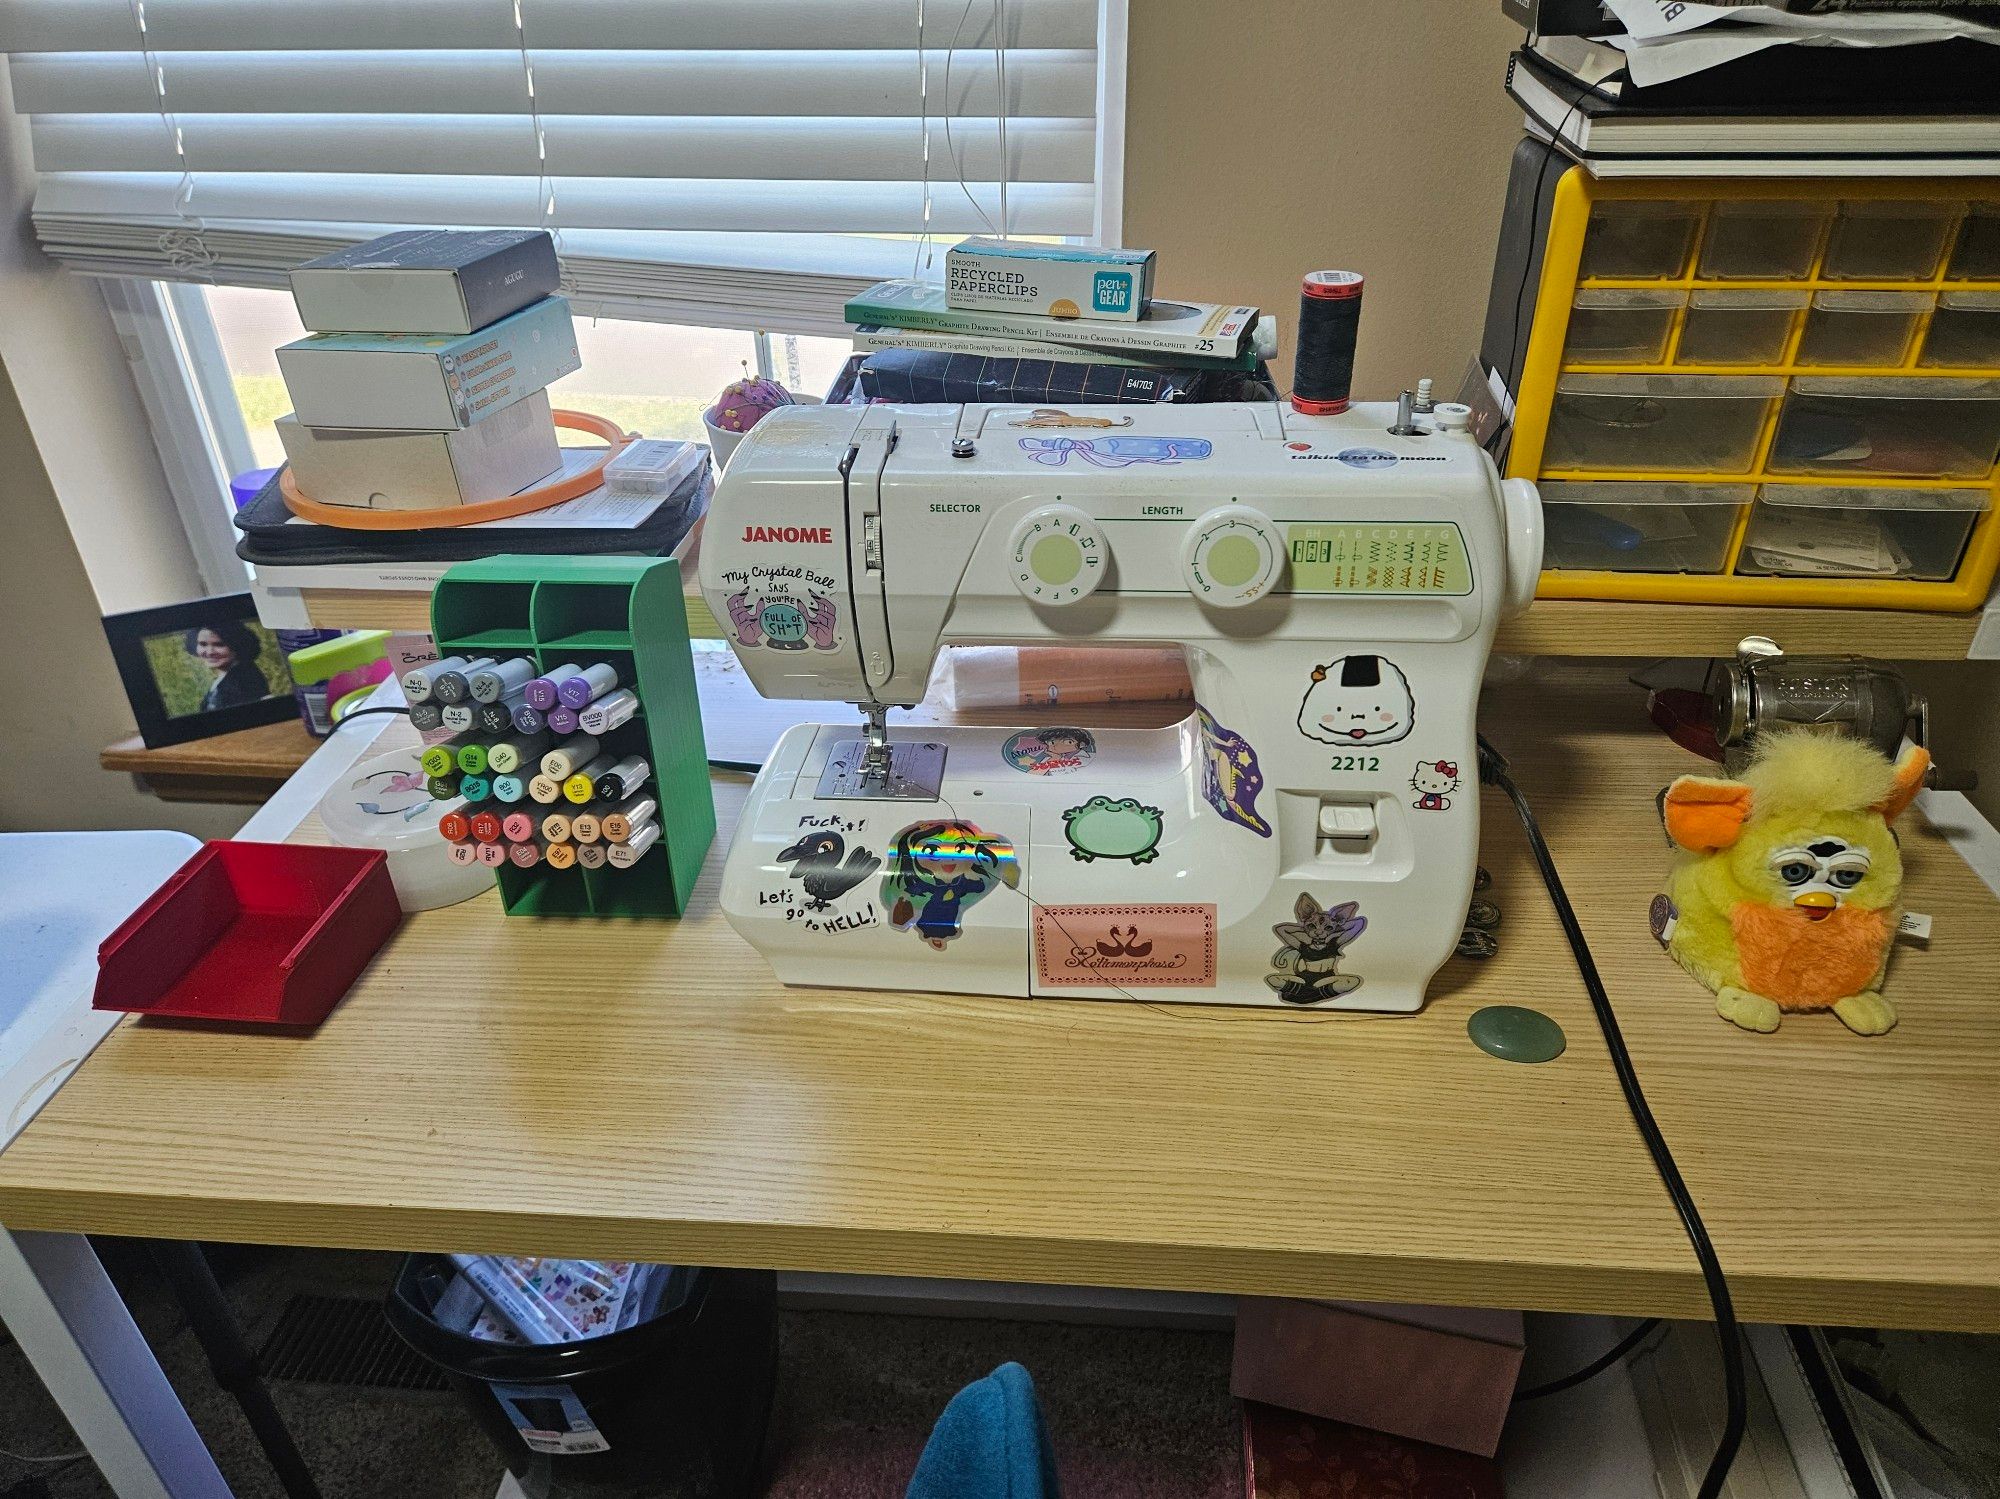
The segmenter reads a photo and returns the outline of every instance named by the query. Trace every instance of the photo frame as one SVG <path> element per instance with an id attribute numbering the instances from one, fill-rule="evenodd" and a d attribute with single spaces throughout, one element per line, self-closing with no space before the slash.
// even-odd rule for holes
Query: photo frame
<path id="1" fill-rule="evenodd" d="M 258 620 L 252 595 L 247 592 L 107 616 L 102 622 L 143 742 L 152 749 L 286 720 L 298 714 L 286 657 L 273 632 Z"/>

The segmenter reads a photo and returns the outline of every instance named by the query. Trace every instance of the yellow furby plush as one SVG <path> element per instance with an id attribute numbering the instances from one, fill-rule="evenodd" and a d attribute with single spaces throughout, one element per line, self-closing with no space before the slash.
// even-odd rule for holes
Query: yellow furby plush
<path id="1" fill-rule="evenodd" d="M 1889 826 L 1922 787 L 1931 759 L 1922 747 L 1908 746 L 1893 766 L 1878 750 L 1856 739 L 1796 728 L 1766 735 L 1739 781 L 1684 775 L 1666 793 L 1662 810 L 1668 834 L 1681 850 L 1664 896 L 1655 901 L 1654 928 L 1673 958 L 1715 993 L 1718 1013 L 1746 1030 L 1775 1031 L 1784 1013 L 1830 1009 L 1857 1034 L 1882 1034 L 1894 1026 L 1897 1014 L 1880 991 L 1899 917 L 1902 870 L 1898 846 Z"/>

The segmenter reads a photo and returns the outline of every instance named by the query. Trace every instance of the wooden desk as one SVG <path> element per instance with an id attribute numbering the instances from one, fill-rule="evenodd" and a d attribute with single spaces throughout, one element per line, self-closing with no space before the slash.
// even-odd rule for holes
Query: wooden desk
<path id="1" fill-rule="evenodd" d="M 1965 660 L 1981 615 L 1868 610 L 1726 606 L 1543 599 L 1528 611 L 1503 622 L 1493 649 L 1505 653 L 1583 657 L 1733 656 L 1738 641 L 1751 634 L 1767 635 L 1795 654 L 1864 654 L 1891 660 Z M 302 601 L 315 628 L 385 628 L 424 631 L 430 629 L 427 591 L 304 589 Z M 719 637 L 722 632 L 697 591 L 688 600 L 690 628 L 695 636 Z"/>
<path id="2" fill-rule="evenodd" d="M 162 801 L 249 804 L 264 803 L 319 748 L 321 741 L 315 739 L 296 718 L 153 750 L 136 735 L 108 746 L 99 754 L 102 769 L 129 772 Z"/>
<path id="3" fill-rule="evenodd" d="M 1506 917 L 1498 959 L 1448 966 L 1419 1017 L 1381 1017 L 782 988 L 715 907 L 720 840 L 686 920 L 672 925 L 501 919 L 492 895 L 410 920 L 321 1031 L 307 1040 L 125 1023 L 0 1160 L 0 1220 L 17 1227 L 348 1246 L 536 1252 L 820 1269 L 1702 1316 L 1707 1308 L 1691 1255 L 1627 1115 L 1570 960 L 1509 809 L 1486 799 L 1483 853 Z M 1796 1017 L 1768 1038 L 1734 1030 L 1646 935 L 1645 906 L 1667 861 L 1651 793 L 1690 760 L 1644 724 L 1638 695 L 1597 677 L 1496 701 L 1484 712 L 1544 819 L 1665 1130 L 1703 1207 L 1745 1318 L 2000 1330 L 2000 907 L 1936 831 L 1912 815 L 1903 832 L 1912 904 L 1937 920 L 1931 949 L 1901 949 L 1890 982 L 1904 1022 L 1887 1038 L 1857 1039 L 1830 1017 Z M 1567 1029 L 1568 1052 L 1543 1067 L 1499 1063 L 1466 1041 L 1466 1016 L 1500 1000 L 1542 1008 Z M 710 753 L 727 757 L 766 732 L 712 697 Z M 741 801 L 741 778 L 717 778 L 724 841 Z"/>

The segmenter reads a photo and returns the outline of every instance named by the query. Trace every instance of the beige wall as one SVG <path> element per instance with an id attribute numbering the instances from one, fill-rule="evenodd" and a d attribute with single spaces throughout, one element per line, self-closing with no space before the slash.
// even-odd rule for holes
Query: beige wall
<path id="1" fill-rule="evenodd" d="M 1299 279 L 1313 268 L 1351 268 L 1367 277 L 1356 370 L 1356 394 L 1384 398 L 1427 374 L 1453 395 L 1478 344 L 1510 152 L 1520 135 L 1520 112 L 1501 87 L 1507 56 L 1522 34 L 1490 0 L 1131 0 L 1123 241 L 1159 251 L 1159 290 L 1191 299 L 1255 304 L 1281 315 L 1280 389 L 1289 389 Z"/>
<path id="2" fill-rule="evenodd" d="M 7 374 L 0 370 L 0 513 L 6 517 L 5 544 L 0 546 L 0 760 L 0 831 L 85 828 L 171 827 L 206 836 L 226 836 L 241 824 L 249 808 L 166 804 L 136 791 L 128 777 L 100 770 L 96 755 L 103 746 L 134 731 L 132 719 L 101 626 L 94 595 Z"/>

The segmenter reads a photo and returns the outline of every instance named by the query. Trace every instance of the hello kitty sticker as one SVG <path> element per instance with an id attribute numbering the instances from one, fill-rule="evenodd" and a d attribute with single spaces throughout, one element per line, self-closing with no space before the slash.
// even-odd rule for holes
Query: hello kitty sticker
<path id="1" fill-rule="evenodd" d="M 1460 785 L 1458 764 L 1450 760 L 1418 761 L 1410 783 L 1417 796 L 1412 805 L 1414 810 L 1445 811 L 1451 806 L 1450 793 L 1456 791 Z"/>
<path id="2" fill-rule="evenodd" d="M 1356 653 L 1313 668 L 1297 721 L 1302 734 L 1321 742 L 1344 746 L 1371 746 L 1397 742 L 1410 734 L 1415 722 L 1414 696 L 1406 675 L 1396 664 L 1380 656 Z"/>

